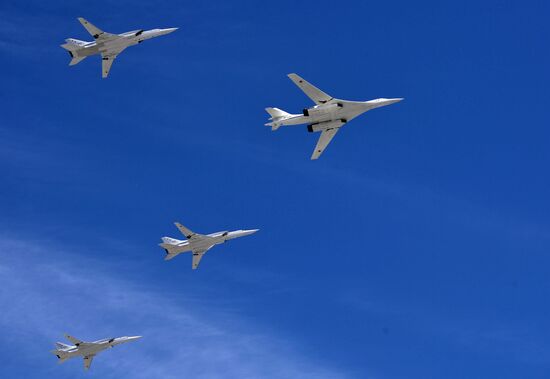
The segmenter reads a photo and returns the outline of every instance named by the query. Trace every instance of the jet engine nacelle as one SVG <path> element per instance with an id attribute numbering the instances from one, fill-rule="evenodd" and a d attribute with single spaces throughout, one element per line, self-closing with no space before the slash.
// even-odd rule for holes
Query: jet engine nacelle
<path id="1" fill-rule="evenodd" d="M 347 121 L 344 119 L 340 119 L 338 120 L 330 121 L 319 123 L 308 125 L 307 128 L 309 132 L 315 132 L 324 131 L 329 129 L 338 128 L 344 125 Z"/>
<path id="2" fill-rule="evenodd" d="M 338 103 L 333 103 L 335 104 L 322 105 L 307 109 L 303 109 L 303 112 L 304 116 L 310 116 L 323 115 L 329 113 L 335 112 L 342 107 L 342 104 Z"/>

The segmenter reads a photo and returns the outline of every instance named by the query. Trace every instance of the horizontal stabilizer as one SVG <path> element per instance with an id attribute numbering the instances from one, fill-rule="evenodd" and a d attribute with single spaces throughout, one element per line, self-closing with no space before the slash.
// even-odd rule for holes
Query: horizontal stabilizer
<path id="1" fill-rule="evenodd" d="M 81 57 L 77 56 L 73 56 L 70 62 L 69 63 L 70 66 L 78 64 L 80 62 L 86 58 L 85 56 Z"/>
<path id="2" fill-rule="evenodd" d="M 178 253 L 171 253 L 167 250 L 165 250 L 167 254 L 166 255 L 164 259 L 165 260 L 170 260 L 172 259 L 178 255 L 180 254 Z"/>
<path id="3" fill-rule="evenodd" d="M 58 359 L 58 363 L 60 364 L 65 362 L 69 357 L 66 353 L 60 352 L 56 350 L 52 350 L 51 353 L 55 355 Z"/>
<path id="4" fill-rule="evenodd" d="M 87 57 L 85 56 L 79 56 L 78 54 L 78 50 L 80 50 L 86 43 L 85 41 L 75 40 L 77 39 L 68 38 L 70 39 L 66 39 L 66 43 L 60 46 L 63 48 L 68 51 L 68 52 L 72 59 L 71 60 L 69 64 L 70 66 L 75 65 Z"/>

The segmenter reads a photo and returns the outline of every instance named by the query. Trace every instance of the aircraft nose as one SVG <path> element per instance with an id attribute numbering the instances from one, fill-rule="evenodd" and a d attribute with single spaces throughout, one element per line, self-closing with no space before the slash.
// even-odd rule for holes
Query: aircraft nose
<path id="1" fill-rule="evenodd" d="M 405 99 L 403 98 L 394 98 L 390 99 L 387 99 L 386 102 L 387 105 L 393 104 L 401 101 Z"/>
<path id="2" fill-rule="evenodd" d="M 173 28 L 162 29 L 163 34 L 168 34 L 173 32 L 177 30 L 179 28 L 175 27 Z"/>
<path id="3" fill-rule="evenodd" d="M 404 99 L 402 98 L 382 98 L 375 100 L 376 101 L 370 103 L 372 107 L 373 104 L 374 106 L 374 108 L 384 107 L 401 101 Z"/>
<path id="4" fill-rule="evenodd" d="M 246 235 L 248 235 L 256 233 L 256 232 L 260 230 L 258 229 L 253 229 L 251 230 L 246 230 L 244 231 Z"/>

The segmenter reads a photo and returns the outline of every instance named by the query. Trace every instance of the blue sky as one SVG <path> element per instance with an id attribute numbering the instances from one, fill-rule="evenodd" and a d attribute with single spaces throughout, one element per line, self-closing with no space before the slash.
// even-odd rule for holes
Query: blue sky
<path id="1" fill-rule="evenodd" d="M 550 370 L 550 284 L 548 277 L 550 237 L 549 122 L 549 5 L 543 1 L 387 2 L 351 1 L 129 2 L 4 1 L 0 6 L 0 102 L 0 348 L 2 377 L 205 378 L 547 378 Z M 302 127 L 281 129 L 274 134 L 265 126 L 267 105 L 297 112 L 311 103 L 285 76 L 294 71 L 332 95 L 353 100 L 404 96 L 402 103 L 367 113 L 346 126 L 317 162 L 308 160 L 317 138 Z M 112 33 L 142 28 L 181 27 L 177 32 L 125 51 L 115 62 L 108 80 L 101 80 L 100 59 L 94 56 L 71 68 L 68 55 L 59 46 L 65 38 L 89 39 L 75 17 L 82 16 Z M 209 251 L 197 271 L 191 271 L 191 257 L 183 255 L 167 263 L 157 245 L 161 236 L 179 236 L 172 222 L 178 220 L 197 232 L 260 227 L 260 232 Z M 49 351 L 65 332 L 90 340 L 119 335 L 143 335 L 144 339 L 100 355 L 87 374 L 76 359 L 59 366 Z"/>

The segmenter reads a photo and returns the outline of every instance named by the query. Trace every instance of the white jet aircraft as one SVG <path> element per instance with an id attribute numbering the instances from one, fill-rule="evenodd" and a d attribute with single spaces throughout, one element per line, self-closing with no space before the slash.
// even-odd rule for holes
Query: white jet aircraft
<path id="1" fill-rule="evenodd" d="M 327 94 L 314 86 L 296 74 L 289 74 L 288 77 L 310 98 L 315 102 L 315 106 L 303 110 L 303 114 L 290 114 L 278 108 L 265 108 L 271 117 L 271 122 L 264 125 L 272 127 L 272 131 L 276 130 L 281 126 L 307 124 L 308 132 L 322 132 L 311 158 L 312 160 L 318 159 L 340 128 L 353 119 L 362 114 L 372 109 L 393 104 L 404 99 L 396 98 L 389 99 L 383 98 L 367 101 L 348 101 L 335 98 Z"/>
<path id="2" fill-rule="evenodd" d="M 258 231 L 260 229 L 246 230 L 228 231 L 218 232 L 206 235 L 196 234 L 178 222 L 174 222 L 176 226 L 187 239 L 184 241 L 166 237 L 161 238 L 163 242 L 158 245 L 166 250 L 165 260 L 170 260 L 181 253 L 190 251 L 193 253 L 192 266 L 193 269 L 197 269 L 200 261 L 205 253 L 214 246 L 228 241 L 229 240 L 249 235 Z"/>
<path id="3" fill-rule="evenodd" d="M 142 337 L 140 336 L 122 337 L 99 340 L 94 342 L 85 342 L 66 334 L 65 337 L 74 345 L 68 345 L 60 342 L 56 342 L 56 349 L 51 351 L 59 359 L 59 363 L 63 363 L 68 359 L 79 356 L 83 357 L 84 369 L 88 370 L 89 369 L 93 359 L 97 354 L 106 349 L 111 348 L 117 345 L 133 341 Z"/>
<path id="4" fill-rule="evenodd" d="M 71 57 L 70 65 L 75 65 L 87 57 L 96 54 L 101 54 L 102 60 L 102 77 L 106 78 L 116 57 L 129 46 L 137 45 L 145 40 L 174 32 L 177 28 L 158 29 L 146 30 L 136 30 L 120 34 L 113 34 L 107 33 L 98 28 L 80 16 L 79 21 L 93 37 L 95 41 L 89 42 L 79 40 L 71 38 L 66 39 L 66 43 L 60 46 L 66 49 Z"/>

